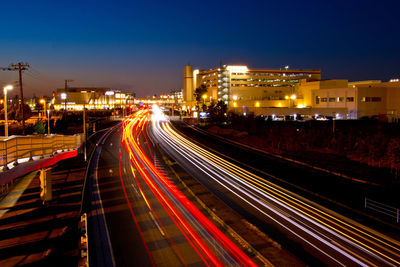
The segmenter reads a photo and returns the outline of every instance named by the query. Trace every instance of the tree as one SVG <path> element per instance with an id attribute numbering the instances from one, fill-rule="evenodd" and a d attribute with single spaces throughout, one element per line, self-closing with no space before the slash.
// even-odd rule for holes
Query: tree
<path id="1" fill-rule="evenodd" d="M 207 93 L 207 88 L 203 83 L 202 85 L 195 89 L 194 96 L 196 100 L 197 104 L 197 110 L 199 110 L 199 106 L 202 101 L 202 96 Z"/>
<path id="2" fill-rule="evenodd" d="M 386 154 L 390 163 L 390 168 L 391 172 L 395 171 L 395 177 L 398 178 L 398 171 L 400 168 L 400 139 L 397 137 L 392 137 L 389 141 L 387 146 L 387 150 Z"/>
<path id="3" fill-rule="evenodd" d="M 210 115 L 210 120 L 216 122 L 221 122 L 225 120 L 225 115 L 227 111 L 227 105 L 223 102 L 225 101 L 218 101 L 218 103 L 215 103 L 213 100 L 210 105 L 207 110 L 207 111 Z"/>
<path id="4" fill-rule="evenodd" d="M 37 121 L 35 125 L 34 126 L 34 132 L 38 133 L 39 134 L 44 134 L 46 132 L 45 123 L 41 121 Z"/>

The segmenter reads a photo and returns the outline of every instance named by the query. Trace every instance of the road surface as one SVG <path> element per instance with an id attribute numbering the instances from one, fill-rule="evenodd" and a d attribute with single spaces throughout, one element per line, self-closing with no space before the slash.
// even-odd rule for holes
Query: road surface
<path id="1" fill-rule="evenodd" d="M 367 266 L 395 266 L 400 265 L 400 243 L 395 240 L 333 212 L 268 181 L 267 177 L 260 177 L 216 155 L 197 145 L 173 129 L 170 123 L 159 115 L 154 117 L 151 128 L 153 136 L 166 152 L 199 181 L 240 213 L 263 221 L 267 224 L 272 224 L 282 233 L 301 245 L 304 249 L 324 263 L 329 265 L 342 266 L 354 265 Z M 153 112 L 157 112 L 153 107 Z"/>

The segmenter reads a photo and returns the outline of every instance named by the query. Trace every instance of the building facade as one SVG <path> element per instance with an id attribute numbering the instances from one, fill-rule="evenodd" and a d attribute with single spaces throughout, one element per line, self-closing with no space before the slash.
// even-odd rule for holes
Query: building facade
<path id="1" fill-rule="evenodd" d="M 104 88 L 84 87 L 82 88 L 74 87 L 72 88 L 67 88 L 57 89 L 53 96 L 53 104 L 55 110 L 83 110 L 83 107 L 90 110 L 112 109 L 117 108 L 123 108 L 131 102 L 133 102 L 133 96 L 129 93 L 125 93 L 118 90 L 112 90 L 109 88 Z"/>
<path id="2" fill-rule="evenodd" d="M 254 106 L 278 107 L 280 102 L 280 106 L 287 106 L 289 101 L 289 96 L 293 96 L 295 85 L 302 79 L 308 81 L 321 80 L 321 70 L 293 70 L 286 68 L 282 70 L 260 69 L 250 69 L 246 66 L 223 65 L 221 67 L 208 70 L 193 70 L 191 66 L 184 66 L 184 84 L 183 95 L 184 101 L 187 105 L 191 106 L 195 105 L 194 93 L 196 88 L 202 85 L 206 86 L 207 92 L 204 98 L 204 102 L 219 101 L 223 101 L 230 108 Z"/>
<path id="3" fill-rule="evenodd" d="M 357 119 L 375 116 L 384 116 L 390 121 L 394 119 L 398 119 L 400 114 L 400 82 L 396 81 L 387 82 L 375 81 L 370 81 L 350 82 L 344 81 L 347 83 L 340 86 L 313 86 L 306 82 L 299 85 L 299 89 L 302 90 L 306 89 L 311 96 L 311 104 L 313 108 L 344 108 L 346 113 L 342 114 L 339 113 L 340 117 L 351 119 Z"/>
<path id="4" fill-rule="evenodd" d="M 375 80 L 352 82 L 343 79 L 321 80 L 321 70 L 292 70 L 288 68 L 281 70 L 260 70 L 250 69 L 246 66 L 239 66 L 225 65 L 218 68 L 203 70 L 193 70 L 191 66 L 184 66 L 184 82 L 183 97 L 186 109 L 193 109 L 197 103 L 194 97 L 195 89 L 203 85 L 207 88 L 207 92 L 203 96 L 203 103 L 207 105 L 212 101 L 224 101 L 228 106 L 228 110 L 239 114 L 270 115 L 302 115 L 310 117 L 327 116 L 342 119 L 358 119 L 366 117 L 381 116 L 390 120 L 398 120 L 400 116 L 400 79 L 393 79 L 388 82 L 383 82 Z"/>

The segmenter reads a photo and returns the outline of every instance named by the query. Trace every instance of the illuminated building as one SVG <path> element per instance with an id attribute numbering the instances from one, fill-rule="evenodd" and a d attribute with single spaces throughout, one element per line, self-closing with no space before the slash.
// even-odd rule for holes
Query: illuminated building
<path id="1" fill-rule="evenodd" d="M 184 66 L 184 85 L 183 96 L 184 100 L 187 105 L 195 105 L 194 93 L 196 88 L 203 84 L 207 87 L 207 92 L 205 102 L 218 101 L 224 101 L 230 109 L 236 106 L 261 107 L 268 107 L 289 106 L 289 101 L 288 96 L 293 98 L 295 85 L 302 79 L 309 81 L 317 80 L 321 79 L 321 70 L 292 70 L 287 67 L 283 70 L 261 69 L 250 69 L 246 66 L 240 66 L 224 65 L 220 67 L 208 70 L 193 70 L 191 66 Z"/>
<path id="2" fill-rule="evenodd" d="M 298 91 L 302 93 L 304 97 L 302 99 L 304 106 L 312 108 L 313 112 L 325 115 L 338 116 L 341 118 L 356 119 L 380 115 L 386 116 L 389 120 L 398 119 L 400 114 L 400 82 L 395 78 L 388 82 L 374 81 L 369 81 L 349 82 L 346 80 L 330 80 L 315 82 L 310 82 L 302 81 L 298 86 Z"/>
<path id="3" fill-rule="evenodd" d="M 250 69 L 246 66 L 224 66 L 208 70 L 193 70 L 191 66 L 184 66 L 184 84 L 183 97 L 188 109 L 192 109 L 196 104 L 193 94 L 197 88 L 203 85 L 207 88 L 207 92 L 202 100 L 206 105 L 212 101 L 224 101 L 228 106 L 228 110 L 239 114 L 270 115 L 292 115 L 296 114 L 312 116 L 316 114 L 344 119 L 356 119 L 380 115 L 386 116 L 389 120 L 400 118 L 400 79 L 392 79 L 388 82 L 384 82 L 373 80 L 368 81 L 348 82 L 348 80 L 321 80 L 321 70 L 292 70 L 287 67 L 282 70 L 258 70 Z"/>
<path id="4" fill-rule="evenodd" d="M 66 108 L 68 110 L 83 110 L 84 105 L 88 110 L 96 109 L 98 110 L 103 109 L 107 109 L 122 108 L 131 102 L 133 97 L 130 93 L 126 93 L 119 91 L 112 90 L 109 88 L 90 88 L 92 87 L 79 88 L 73 87 L 75 88 L 67 88 L 67 92 L 65 89 L 58 89 L 54 95 L 54 103 L 53 103 L 55 110 L 61 110 Z"/>

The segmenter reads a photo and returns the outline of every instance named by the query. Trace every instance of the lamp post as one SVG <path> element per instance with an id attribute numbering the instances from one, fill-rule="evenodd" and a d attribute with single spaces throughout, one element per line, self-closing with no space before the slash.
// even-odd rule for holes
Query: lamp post
<path id="1" fill-rule="evenodd" d="M 203 96 L 202 94 L 203 102 L 203 111 L 205 111 L 204 109 L 205 103 L 205 99 L 206 101 L 207 96 L 205 93 Z"/>
<path id="2" fill-rule="evenodd" d="M 50 102 L 49 104 L 48 102 L 49 106 L 47 109 L 47 104 L 46 99 L 42 99 L 41 98 L 40 103 L 42 103 L 44 107 L 44 112 L 43 117 L 45 117 L 47 113 L 47 125 L 48 135 L 50 135 Z"/>
<path id="3" fill-rule="evenodd" d="M 290 98 L 292 101 L 292 106 L 294 107 L 295 106 L 295 102 L 294 101 L 296 100 L 297 96 L 294 94 L 293 93 L 290 97 Z"/>
<path id="4" fill-rule="evenodd" d="M 5 137 L 8 137 L 8 123 L 7 100 L 7 91 L 13 89 L 13 87 L 12 85 L 8 85 L 3 88 L 4 96 L 4 108 L 5 114 L 4 112 L 5 120 Z"/>
<path id="5" fill-rule="evenodd" d="M 44 111 L 43 112 L 43 117 L 47 116 L 46 115 L 46 100 L 45 99 L 41 99 L 39 102 L 42 104 L 43 104 Z"/>

